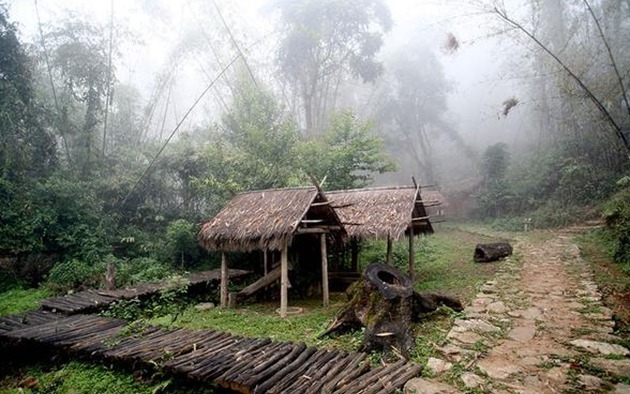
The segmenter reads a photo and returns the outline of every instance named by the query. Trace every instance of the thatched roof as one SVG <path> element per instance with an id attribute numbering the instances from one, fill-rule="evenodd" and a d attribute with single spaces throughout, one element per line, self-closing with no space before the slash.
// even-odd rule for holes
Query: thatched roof
<path id="1" fill-rule="evenodd" d="M 434 189 L 422 188 L 421 193 L 422 201 L 425 207 L 435 206 L 440 205 L 438 206 L 444 207 L 448 206 L 448 202 L 445 198 L 440 191 Z"/>
<path id="2" fill-rule="evenodd" d="M 280 250 L 285 242 L 290 244 L 297 230 L 309 227 L 305 222 L 315 222 L 319 226 L 328 226 L 341 228 L 340 221 L 336 213 L 326 201 L 326 197 L 314 187 L 302 187 L 296 188 L 274 189 L 248 192 L 237 195 L 223 207 L 221 211 L 212 219 L 202 224 L 198 239 L 201 245 L 209 250 L 235 251 L 270 250 Z"/>
<path id="3" fill-rule="evenodd" d="M 346 229 L 349 236 L 361 239 L 380 239 L 390 237 L 396 241 L 404 236 L 409 227 L 413 225 L 414 233 L 427 232 L 432 233 L 433 229 L 428 218 L 417 188 L 413 186 L 401 186 L 399 187 L 384 187 L 348 190 L 327 192 L 327 195 Z"/>

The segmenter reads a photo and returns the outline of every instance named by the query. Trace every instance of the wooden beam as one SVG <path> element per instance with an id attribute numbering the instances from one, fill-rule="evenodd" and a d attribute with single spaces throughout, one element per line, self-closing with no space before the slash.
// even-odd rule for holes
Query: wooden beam
<path id="1" fill-rule="evenodd" d="M 287 241 L 285 241 L 282 248 L 281 255 L 281 294 L 280 317 L 285 318 L 287 314 L 288 300 L 288 248 Z"/>
<path id="2" fill-rule="evenodd" d="M 326 234 L 320 234 L 320 250 L 321 254 L 322 274 L 322 281 L 323 303 L 324 308 L 329 306 L 329 295 L 328 272 L 327 250 L 326 239 Z"/>
<path id="3" fill-rule="evenodd" d="M 302 218 L 301 223 L 320 223 L 325 221 L 322 219 L 303 219 Z"/>
<path id="4" fill-rule="evenodd" d="M 420 217 L 412 218 L 412 221 L 415 221 L 426 220 L 430 218 L 430 216 L 422 216 L 424 217 Z"/>
<path id="5" fill-rule="evenodd" d="M 298 228 L 296 232 L 299 234 L 321 234 L 329 232 L 329 230 L 323 228 L 317 227 L 313 227 L 315 228 Z"/>
<path id="6" fill-rule="evenodd" d="M 264 249 L 263 252 L 263 265 L 264 275 L 267 275 L 269 271 L 268 262 L 268 253 L 267 249 Z"/>
<path id="7" fill-rule="evenodd" d="M 315 207 L 320 206 L 328 205 L 331 203 L 328 201 L 324 201 L 322 202 L 313 203 L 312 202 L 311 207 Z"/>
<path id="8" fill-rule="evenodd" d="M 221 257 L 221 273 L 220 296 L 220 308 L 227 308 L 228 304 L 228 276 L 227 257 L 225 252 L 222 252 Z"/>
<path id="9" fill-rule="evenodd" d="M 408 260 L 409 267 L 408 272 L 411 279 L 414 280 L 415 272 L 415 267 L 414 235 L 413 226 L 410 226 L 409 231 L 409 262 Z"/>
<path id="10" fill-rule="evenodd" d="M 388 235 L 387 240 L 387 245 L 386 260 L 386 264 L 391 265 L 392 261 L 392 240 L 390 236 L 391 235 Z"/>

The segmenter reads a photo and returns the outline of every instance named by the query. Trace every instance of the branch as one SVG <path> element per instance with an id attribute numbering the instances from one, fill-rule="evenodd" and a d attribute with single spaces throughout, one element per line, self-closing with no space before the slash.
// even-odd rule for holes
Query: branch
<path id="1" fill-rule="evenodd" d="M 494 7 L 494 12 L 503 20 L 510 25 L 519 30 L 532 40 L 537 45 L 550 56 L 554 59 L 554 60 L 579 86 L 582 89 L 608 122 L 613 128 L 618 138 L 622 141 L 628 157 L 630 160 L 630 145 L 625 136 L 621 131 L 621 127 L 617 123 L 609 112 L 602 103 L 591 91 L 579 77 L 555 54 L 545 45 L 523 26 L 508 16 L 506 12 Z"/>
<path id="2" fill-rule="evenodd" d="M 606 48 L 612 66 L 616 75 L 619 86 L 625 102 L 628 113 L 630 116 L 630 103 L 628 99 L 627 92 L 623 83 L 623 81 L 619 71 L 614 57 L 610 46 L 604 34 L 603 30 L 599 21 L 595 15 L 593 10 L 588 0 L 583 0 L 596 25 L 598 29 L 599 34 Z"/>

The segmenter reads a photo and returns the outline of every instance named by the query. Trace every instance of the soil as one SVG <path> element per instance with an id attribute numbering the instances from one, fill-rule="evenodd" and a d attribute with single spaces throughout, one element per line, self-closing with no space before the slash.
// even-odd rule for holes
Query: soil
<path id="1" fill-rule="evenodd" d="M 441 358 L 453 364 L 452 368 L 429 377 L 409 382 L 406 391 L 411 393 L 421 387 L 430 387 L 429 382 L 449 385 L 452 392 L 527 393 L 560 393 L 607 392 L 630 393 L 630 352 L 625 346 L 629 342 L 615 328 L 612 309 L 605 305 L 605 301 L 614 301 L 612 297 L 603 298 L 602 293 L 596 284 L 591 265 L 583 259 L 580 249 L 573 241 L 574 234 L 572 230 L 522 238 L 515 243 L 515 255 L 505 260 L 494 279 L 484 284 L 480 292 L 466 308 L 464 317 L 456 320 L 444 344 L 440 348 Z M 622 307 L 615 303 L 613 311 L 628 311 L 629 303 Z M 433 392 L 422 388 L 423 393 Z"/>

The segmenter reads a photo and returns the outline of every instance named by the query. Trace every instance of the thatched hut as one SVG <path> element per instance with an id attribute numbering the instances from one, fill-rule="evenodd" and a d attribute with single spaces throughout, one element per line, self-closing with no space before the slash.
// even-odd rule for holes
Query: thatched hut
<path id="1" fill-rule="evenodd" d="M 446 211 L 449 207 L 449 203 L 441 192 L 435 187 L 430 187 L 424 186 L 421 191 L 422 201 L 427 213 L 430 217 L 433 224 L 445 221 L 447 213 Z"/>
<path id="2" fill-rule="evenodd" d="M 409 272 L 413 277 L 414 265 L 414 235 L 434 232 L 425 208 L 420 188 L 416 186 L 400 186 L 398 187 L 382 187 L 326 192 L 329 197 L 348 233 L 352 250 L 352 267 L 356 270 L 358 255 L 358 242 L 367 239 L 388 239 L 386 262 L 391 264 L 391 250 L 392 240 L 398 240 L 407 235 L 409 239 Z"/>
<path id="3" fill-rule="evenodd" d="M 237 195 L 213 218 L 203 224 L 199 236 L 199 243 L 208 250 L 222 252 L 222 270 L 227 272 L 226 252 L 244 252 L 256 250 L 269 251 L 281 251 L 280 264 L 281 304 L 280 313 L 284 318 L 287 311 L 288 274 L 288 247 L 302 234 L 311 238 L 315 237 L 319 239 L 322 269 L 322 282 L 324 305 L 328 305 L 328 277 L 326 235 L 345 236 L 345 231 L 337 214 L 321 191 L 314 187 L 295 188 L 275 189 L 248 192 Z M 227 285 L 227 276 L 222 276 L 221 287 L 221 304 L 224 308 L 228 303 Z"/>

